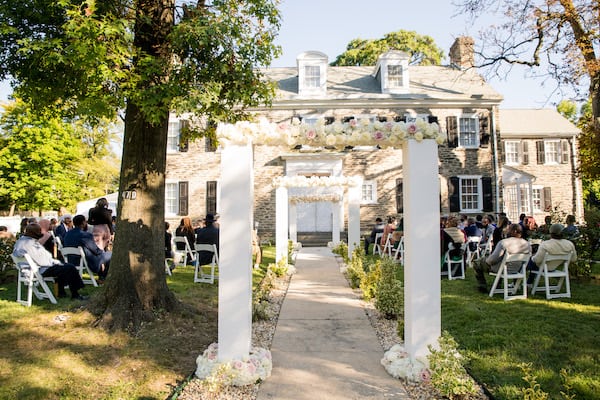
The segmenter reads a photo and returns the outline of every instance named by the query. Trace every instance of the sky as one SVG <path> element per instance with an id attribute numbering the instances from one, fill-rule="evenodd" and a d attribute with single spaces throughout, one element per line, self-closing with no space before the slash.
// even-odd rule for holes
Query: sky
<path id="1" fill-rule="evenodd" d="M 304 51 L 313 50 L 325 53 L 331 62 L 344 51 L 348 42 L 355 38 L 370 39 L 377 39 L 388 33 L 403 29 L 416 32 L 421 35 L 431 36 L 447 57 L 443 63 L 448 63 L 448 51 L 457 36 L 468 35 L 477 39 L 479 29 L 490 24 L 491 18 L 482 18 L 474 26 L 468 22 L 465 16 L 457 15 L 457 10 L 449 0 L 283 0 L 280 8 L 282 15 L 282 23 L 276 43 L 282 47 L 283 54 L 271 66 L 276 67 L 290 67 L 296 65 L 296 56 Z M 544 86 L 541 81 L 526 77 L 527 73 L 525 69 L 513 68 L 506 80 L 494 78 L 488 80 L 494 89 L 505 97 L 500 108 L 552 108 L 562 99 L 551 95 L 552 84 Z M 6 100 L 11 91 L 7 82 L 0 82 L 0 101 Z"/>

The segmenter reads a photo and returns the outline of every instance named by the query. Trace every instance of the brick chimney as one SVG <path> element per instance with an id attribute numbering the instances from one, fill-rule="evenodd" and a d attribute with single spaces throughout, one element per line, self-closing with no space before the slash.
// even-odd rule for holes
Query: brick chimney
<path id="1" fill-rule="evenodd" d="M 474 38 L 467 36 L 462 36 L 457 38 L 451 47 L 449 52 L 450 62 L 452 66 L 455 66 L 461 69 L 465 69 L 470 68 L 474 66 Z"/>

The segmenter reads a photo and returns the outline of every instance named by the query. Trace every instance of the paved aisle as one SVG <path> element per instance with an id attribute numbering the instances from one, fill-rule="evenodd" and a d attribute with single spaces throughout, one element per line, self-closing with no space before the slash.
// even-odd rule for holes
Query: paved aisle
<path id="1" fill-rule="evenodd" d="M 329 248 L 303 248 L 298 255 L 296 262 L 297 273 L 293 276 L 285 299 L 282 306 L 272 345 L 273 369 L 272 375 L 259 387 L 258 400 L 297 400 L 402 399 L 409 398 L 400 381 L 391 377 L 380 364 L 383 352 L 375 333 L 359 301 L 340 272 L 337 262 Z"/>

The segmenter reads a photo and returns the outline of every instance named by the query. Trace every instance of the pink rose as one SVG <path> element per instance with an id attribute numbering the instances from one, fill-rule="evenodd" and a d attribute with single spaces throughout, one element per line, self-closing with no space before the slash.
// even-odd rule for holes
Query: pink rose
<path id="1" fill-rule="evenodd" d="M 312 140 L 316 138 L 316 131 L 311 129 L 312 130 L 307 131 L 306 135 L 307 139 Z"/>
<path id="2" fill-rule="evenodd" d="M 384 138 L 384 134 L 380 131 L 374 131 L 372 135 L 373 139 L 376 140 L 382 140 Z"/>
<path id="3" fill-rule="evenodd" d="M 417 131 L 417 127 L 414 123 L 410 123 L 407 128 L 407 132 L 412 135 L 414 135 Z"/>
<path id="4" fill-rule="evenodd" d="M 356 127 L 357 123 L 356 119 L 353 119 L 349 121 L 349 126 L 354 127 Z"/>

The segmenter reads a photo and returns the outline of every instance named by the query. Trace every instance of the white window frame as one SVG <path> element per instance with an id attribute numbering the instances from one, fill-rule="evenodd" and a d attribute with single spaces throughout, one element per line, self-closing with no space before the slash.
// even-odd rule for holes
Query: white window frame
<path id="1" fill-rule="evenodd" d="M 560 139 L 548 139 L 544 141 L 544 156 L 545 164 L 553 165 L 557 165 L 561 163 L 562 158 L 561 149 L 562 151 L 561 143 Z M 555 151 L 551 151 L 550 144 L 555 145 L 556 147 Z"/>
<path id="2" fill-rule="evenodd" d="M 179 181 L 167 180 L 165 183 L 165 215 L 170 217 L 179 215 Z M 174 186 L 174 198 L 169 198 L 169 187 Z M 170 201 L 174 201 L 174 207 L 175 211 L 170 207 Z"/>
<path id="3" fill-rule="evenodd" d="M 377 195 L 377 184 L 376 180 L 366 180 L 362 182 L 361 193 L 361 203 L 359 204 L 377 204 L 378 200 Z M 369 188 L 371 194 L 370 198 L 365 197 L 365 188 Z"/>
<path id="4" fill-rule="evenodd" d="M 479 142 L 479 117 L 475 114 L 464 114 L 457 117 L 458 121 L 458 146 L 465 148 L 478 148 L 480 143 Z M 465 140 L 465 136 L 468 134 L 463 130 L 463 120 L 468 120 L 474 124 L 474 132 L 468 132 L 469 135 L 474 135 L 473 142 Z"/>
<path id="5" fill-rule="evenodd" d="M 305 89 L 312 90 L 319 89 L 321 86 L 321 67 L 318 63 L 317 65 L 313 64 L 304 65 L 304 73 L 303 84 Z"/>
<path id="6" fill-rule="evenodd" d="M 483 208 L 483 196 L 482 175 L 458 175 L 459 181 L 459 194 L 460 208 L 461 212 L 467 213 L 472 212 L 481 212 Z M 476 180 L 476 189 L 477 203 L 475 208 L 466 208 L 465 205 L 466 200 L 463 196 L 472 195 L 472 194 L 463 193 L 463 182 L 467 180 Z"/>
<path id="7" fill-rule="evenodd" d="M 387 87 L 391 89 L 404 88 L 404 66 L 401 64 L 387 64 Z"/>
<path id="8" fill-rule="evenodd" d="M 521 141 L 517 140 L 504 140 L 505 162 L 506 165 L 519 165 L 522 163 L 521 154 L 520 147 L 521 149 Z M 510 147 L 514 146 L 514 148 L 510 149 L 512 151 L 509 151 L 509 145 Z"/>
<path id="9" fill-rule="evenodd" d="M 177 119 L 169 119 L 168 126 L 167 149 L 167 153 L 174 153 L 179 152 L 180 136 L 180 121 Z"/>

